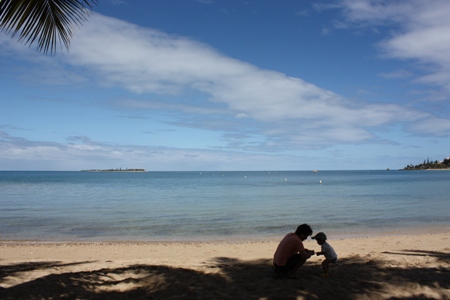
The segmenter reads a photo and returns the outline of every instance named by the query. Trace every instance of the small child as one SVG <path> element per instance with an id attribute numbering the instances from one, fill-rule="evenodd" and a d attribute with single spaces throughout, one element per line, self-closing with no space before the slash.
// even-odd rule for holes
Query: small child
<path id="1" fill-rule="evenodd" d="M 319 245 L 321 245 L 321 252 L 317 252 L 316 254 L 317 256 L 321 255 L 325 255 L 325 259 L 322 263 L 323 269 L 323 274 L 320 275 L 323 277 L 327 277 L 329 276 L 328 272 L 330 263 L 337 263 L 338 256 L 337 255 L 333 248 L 326 242 L 327 238 L 325 234 L 326 233 L 320 232 L 319 233 L 312 237 L 311 238 L 316 240 Z"/>

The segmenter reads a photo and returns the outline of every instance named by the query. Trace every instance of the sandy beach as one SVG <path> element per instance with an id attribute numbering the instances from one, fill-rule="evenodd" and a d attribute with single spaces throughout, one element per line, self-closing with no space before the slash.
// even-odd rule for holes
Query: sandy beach
<path id="1" fill-rule="evenodd" d="M 0 242 L 0 299 L 450 299 L 450 233 L 405 235 L 328 240 L 339 255 L 339 264 L 331 266 L 329 278 L 320 277 L 322 256 L 314 256 L 299 270 L 300 280 L 274 279 L 272 271 L 272 256 L 279 241 L 167 243 L 160 242 L 144 243 L 66 243 Z M 319 251 L 321 247 L 309 239 L 304 245 L 309 249 Z"/>

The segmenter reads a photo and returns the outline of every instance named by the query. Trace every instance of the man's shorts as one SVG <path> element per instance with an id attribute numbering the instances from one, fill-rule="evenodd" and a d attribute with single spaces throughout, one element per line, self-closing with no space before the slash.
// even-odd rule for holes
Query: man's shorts
<path id="1" fill-rule="evenodd" d="M 291 256 L 286 263 L 286 265 L 284 266 L 279 266 L 275 264 L 274 263 L 275 271 L 275 272 L 283 274 L 286 274 L 293 270 L 303 259 L 300 254 L 296 254 L 296 255 Z"/>

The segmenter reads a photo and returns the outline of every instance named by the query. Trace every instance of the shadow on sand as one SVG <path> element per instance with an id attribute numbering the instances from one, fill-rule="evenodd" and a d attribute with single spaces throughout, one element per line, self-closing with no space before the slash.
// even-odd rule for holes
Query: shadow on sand
<path id="1" fill-rule="evenodd" d="M 271 266 L 271 260 L 243 261 L 233 258 L 221 257 L 207 263 L 199 270 L 153 265 L 133 265 L 121 268 L 104 269 L 87 272 L 68 272 L 60 274 L 51 274 L 6 288 L 0 288 L 0 299 L 215 299 L 388 299 L 449 299 L 450 277 L 448 253 L 407 250 L 390 254 L 432 256 L 442 263 L 439 268 L 396 267 L 385 261 L 358 257 L 342 258 L 337 265 L 331 267 L 331 276 L 327 278 L 320 277 L 321 269 L 319 263 L 311 263 L 301 267 L 300 280 L 274 279 Z M 0 266 L 0 285 L 7 278 L 20 278 L 25 272 L 29 272 L 59 268 L 68 265 L 55 262 L 39 262 Z M 389 289 L 393 286 L 405 292 L 394 294 Z M 90 262 L 79 262 L 85 264 Z"/>

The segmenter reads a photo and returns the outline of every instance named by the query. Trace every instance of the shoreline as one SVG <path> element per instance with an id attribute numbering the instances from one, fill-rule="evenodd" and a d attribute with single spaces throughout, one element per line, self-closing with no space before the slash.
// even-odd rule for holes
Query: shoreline
<path id="1" fill-rule="evenodd" d="M 112 246 L 173 246 L 193 246 L 210 245 L 214 246 L 229 245 L 277 244 L 282 239 L 284 235 L 279 235 L 281 236 L 265 239 L 231 239 L 185 240 L 98 240 L 94 241 L 90 240 L 69 240 L 53 241 L 31 240 L 0 240 L 0 248 L 11 247 L 19 247 L 23 246 L 38 247 L 78 246 L 82 247 L 97 246 L 105 247 Z M 341 243 L 363 240 L 380 239 L 404 239 L 422 237 L 448 236 L 449 240 L 449 251 L 450 249 L 450 231 L 443 230 L 439 232 L 431 232 L 427 231 L 421 232 L 398 232 L 394 234 L 375 234 L 371 235 L 361 234 L 360 236 L 340 237 L 333 237 L 327 234 L 329 241 Z M 310 243 L 315 244 L 315 241 L 308 237 L 304 244 Z"/>
<path id="2" fill-rule="evenodd" d="M 0 245 L 4 243 L 7 244 L 115 244 L 153 244 L 164 243 L 171 244 L 184 243 L 188 244 L 193 243 L 218 244 L 223 243 L 248 243 L 275 242 L 291 231 L 287 231 L 279 234 L 261 235 L 243 235 L 221 236 L 212 237 L 208 236 L 187 237 L 179 238 L 175 237 L 165 238 L 156 237 L 152 238 L 147 237 L 143 238 L 121 239 L 104 238 L 100 237 L 87 239 L 79 238 L 72 239 L 68 238 L 40 239 L 38 238 L 34 239 L 30 238 L 26 239 L 0 239 Z M 340 240 L 364 238 L 424 235 L 446 233 L 450 233 L 450 224 L 446 226 L 439 225 L 413 226 L 406 228 L 400 228 L 387 229 L 376 231 L 359 231 L 339 233 L 339 230 L 314 229 L 314 234 L 320 231 L 325 231 L 330 238 L 334 240 Z M 295 231 L 295 225 L 291 230 Z"/>

